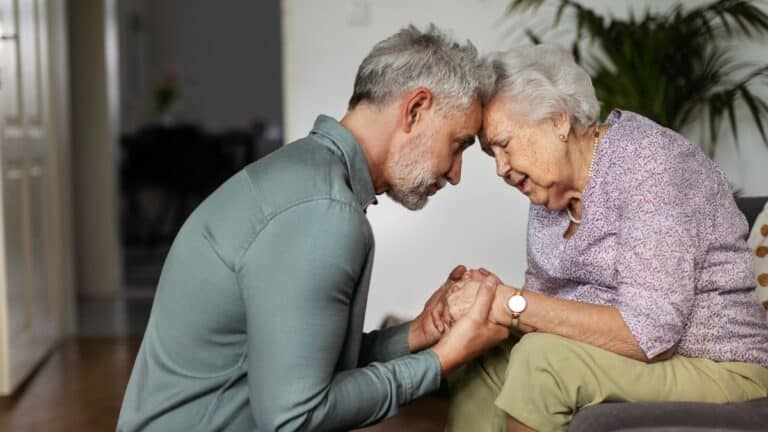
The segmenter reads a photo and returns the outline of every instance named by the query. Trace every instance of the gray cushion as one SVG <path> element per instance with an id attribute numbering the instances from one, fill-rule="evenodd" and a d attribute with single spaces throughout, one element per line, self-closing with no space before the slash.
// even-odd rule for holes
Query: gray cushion
<path id="1" fill-rule="evenodd" d="M 569 428 L 569 432 L 652 431 L 698 432 L 709 431 L 768 431 L 768 398 L 741 403 L 715 404 L 680 402 L 654 403 L 605 403 L 584 409 L 575 416 Z"/>
<path id="2" fill-rule="evenodd" d="M 768 197 L 741 197 L 736 199 L 736 203 L 740 210 L 744 213 L 751 228 L 755 221 L 758 215 L 765 205 L 766 201 Z"/>

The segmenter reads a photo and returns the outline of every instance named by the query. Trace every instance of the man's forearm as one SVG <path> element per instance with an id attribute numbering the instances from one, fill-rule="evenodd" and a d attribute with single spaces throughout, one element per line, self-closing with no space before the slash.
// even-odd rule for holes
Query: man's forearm
<path id="1" fill-rule="evenodd" d="M 423 331 L 423 327 L 419 317 L 409 323 L 408 330 L 408 345 L 410 353 L 419 352 L 432 346 L 440 339 L 431 338 Z"/>
<path id="2" fill-rule="evenodd" d="M 424 317 L 420 316 L 413 320 L 393 327 L 366 333 L 363 338 L 363 342 L 361 348 L 360 367 L 374 361 L 388 361 L 407 354 L 419 352 L 431 347 L 439 340 L 439 336 L 435 336 L 436 330 L 432 332 L 424 332 L 424 325 L 433 325 L 428 322 L 423 322 Z"/>
<path id="3" fill-rule="evenodd" d="M 364 366 L 372 362 L 385 362 L 408 354 L 412 352 L 409 345 L 409 333 L 410 323 L 404 323 L 395 326 L 370 332 L 363 335 L 359 360 L 359 365 Z"/>

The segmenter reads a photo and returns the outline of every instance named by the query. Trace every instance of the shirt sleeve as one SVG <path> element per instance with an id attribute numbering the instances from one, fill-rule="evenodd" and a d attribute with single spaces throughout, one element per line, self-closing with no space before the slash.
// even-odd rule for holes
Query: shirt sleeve
<path id="1" fill-rule="evenodd" d="M 381 363 L 372 363 L 363 368 L 337 372 L 336 366 L 343 348 L 354 291 L 371 243 L 364 217 L 360 210 L 339 201 L 324 199 L 301 204 L 274 217 L 245 252 L 238 275 L 246 306 L 248 349 L 248 380 L 251 410 L 259 430 L 282 431 L 307 430 L 346 430 L 364 426 L 395 414 L 399 405 L 438 388 L 440 380 L 440 366 L 436 355 L 430 350 Z"/>
<path id="2" fill-rule="evenodd" d="M 616 257 L 617 279 L 617 308 L 646 356 L 652 358 L 674 346 L 680 339 L 693 307 L 695 280 L 695 259 L 699 246 L 697 221 L 693 191 L 697 190 L 696 179 L 684 175 L 686 162 L 689 157 L 685 152 L 657 151 L 665 143 L 637 143 L 642 147 L 626 172 L 619 213 Z"/>
<path id="3" fill-rule="evenodd" d="M 409 354 L 410 350 L 408 343 L 408 335 L 410 326 L 412 322 L 409 322 L 381 330 L 377 330 L 364 334 L 361 348 L 360 359 L 360 365 L 366 365 L 375 361 L 388 361 Z"/>

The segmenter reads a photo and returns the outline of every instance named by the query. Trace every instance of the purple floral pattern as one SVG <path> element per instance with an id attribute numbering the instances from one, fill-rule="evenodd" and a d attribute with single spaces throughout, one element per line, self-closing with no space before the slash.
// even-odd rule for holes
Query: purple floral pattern
<path id="1" fill-rule="evenodd" d="M 768 324 L 755 292 L 751 255 L 745 241 L 748 229 L 745 218 L 735 205 L 729 183 L 723 172 L 695 146 L 678 134 L 634 113 L 616 110 L 605 121 L 612 126 L 604 135 L 596 152 L 593 175 L 583 194 L 582 225 L 569 240 L 562 237 L 570 222 L 565 212 L 552 212 L 542 206 L 531 205 L 528 229 L 528 267 L 524 288 L 562 298 L 617 307 L 647 357 L 654 357 L 677 344 L 679 355 L 706 358 L 717 361 L 740 361 L 768 366 Z"/>

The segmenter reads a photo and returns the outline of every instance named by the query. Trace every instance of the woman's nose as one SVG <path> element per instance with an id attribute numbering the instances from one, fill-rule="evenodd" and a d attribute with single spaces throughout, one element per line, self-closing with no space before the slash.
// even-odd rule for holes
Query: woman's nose
<path id="1" fill-rule="evenodd" d="M 506 177 L 511 169 L 510 165 L 505 157 L 501 156 L 496 156 L 497 173 L 498 177 Z"/>

